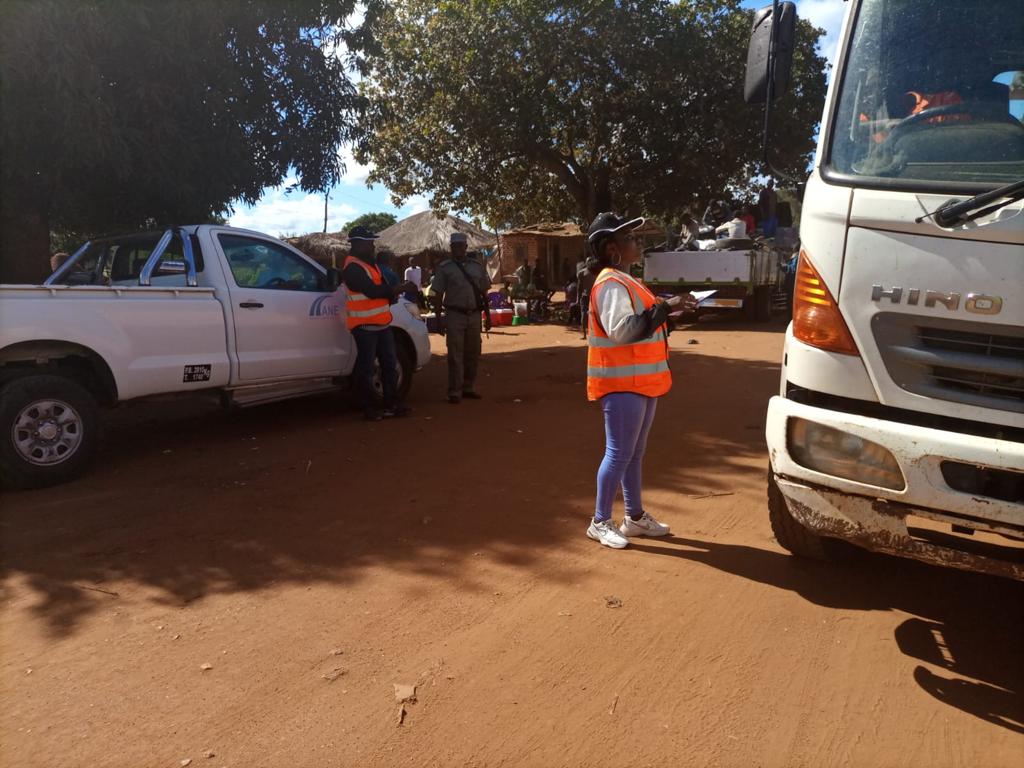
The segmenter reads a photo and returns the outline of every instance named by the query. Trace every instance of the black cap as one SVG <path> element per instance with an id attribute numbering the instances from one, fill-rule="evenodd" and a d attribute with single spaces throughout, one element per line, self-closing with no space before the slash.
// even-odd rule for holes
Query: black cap
<path id="1" fill-rule="evenodd" d="M 372 241 L 377 239 L 380 237 L 366 226 L 356 226 L 351 229 L 348 234 L 348 238 L 350 241 L 355 240 L 365 240 Z"/>
<path id="2" fill-rule="evenodd" d="M 587 241 L 592 244 L 608 235 L 612 235 L 621 230 L 631 230 L 643 225 L 646 220 L 642 217 L 627 219 L 612 212 L 604 212 L 597 215 L 588 229 Z"/>

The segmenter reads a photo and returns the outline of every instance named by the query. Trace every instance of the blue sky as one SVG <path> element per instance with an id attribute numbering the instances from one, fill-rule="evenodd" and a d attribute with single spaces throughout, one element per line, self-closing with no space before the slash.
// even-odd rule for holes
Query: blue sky
<path id="1" fill-rule="evenodd" d="M 296 180 L 289 177 L 281 187 L 266 189 L 260 201 L 255 206 L 237 205 L 229 220 L 232 225 L 261 231 L 275 235 L 291 235 L 323 230 L 324 195 L 305 193 L 297 189 L 289 193 L 285 189 Z M 392 212 L 399 219 L 429 209 L 429 200 L 421 195 L 407 199 L 401 207 L 393 206 L 388 190 L 380 185 L 367 187 L 366 180 L 371 168 L 357 164 L 346 148 L 341 153 L 347 169 L 346 177 L 332 190 L 328 207 L 328 231 L 338 231 L 345 223 L 362 214 L 379 211 Z M 798 14 L 827 31 L 820 48 L 830 62 L 834 61 L 838 36 L 846 4 L 843 0 L 797 0 Z M 756 8 L 768 4 L 769 0 L 744 0 L 743 6 Z"/>

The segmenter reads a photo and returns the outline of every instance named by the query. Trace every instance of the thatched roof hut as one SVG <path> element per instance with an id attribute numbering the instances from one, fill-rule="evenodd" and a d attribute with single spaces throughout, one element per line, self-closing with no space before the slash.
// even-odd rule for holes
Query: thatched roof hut
<path id="1" fill-rule="evenodd" d="M 450 215 L 438 218 L 431 210 L 410 216 L 383 230 L 377 243 L 377 250 L 389 249 L 399 258 L 416 257 L 426 257 L 417 261 L 427 262 L 432 257 L 447 255 L 450 251 L 450 235 L 456 232 L 467 234 L 469 251 L 493 247 L 497 244 L 497 236 L 468 222 Z"/>
<path id="2" fill-rule="evenodd" d="M 404 263 L 407 258 L 414 257 L 417 264 L 424 267 L 430 267 L 450 253 L 450 237 L 453 232 L 466 233 L 470 251 L 497 246 L 497 236 L 461 219 L 450 215 L 440 218 L 430 211 L 410 216 L 383 230 L 376 242 L 377 251 L 390 250 Z M 286 239 L 286 241 L 323 265 L 341 267 L 350 250 L 346 232 L 333 233 L 314 233 Z"/>
<path id="3" fill-rule="evenodd" d="M 345 233 L 314 233 L 285 239 L 288 243 L 323 265 L 340 268 L 349 252 L 349 244 Z"/>

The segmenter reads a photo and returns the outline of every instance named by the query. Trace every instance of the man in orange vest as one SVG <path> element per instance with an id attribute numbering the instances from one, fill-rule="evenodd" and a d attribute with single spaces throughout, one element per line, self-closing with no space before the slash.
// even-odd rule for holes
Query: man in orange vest
<path id="1" fill-rule="evenodd" d="M 342 274 L 348 293 L 346 323 L 356 342 L 357 350 L 355 377 L 365 417 L 372 421 L 406 415 L 412 410 L 399 402 L 397 394 L 397 358 L 394 338 L 389 327 L 392 319 L 390 308 L 400 294 L 412 288 L 408 282 L 392 286 L 385 280 L 375 260 L 375 240 L 379 237 L 366 227 L 356 226 L 348 234 L 351 255 L 346 258 Z M 374 383 L 374 364 L 377 359 L 380 363 L 383 393 L 383 400 L 379 405 Z"/>
<path id="2" fill-rule="evenodd" d="M 606 442 L 605 453 L 598 472 L 596 510 L 586 534 L 603 545 L 617 549 L 626 547 L 630 536 L 667 536 L 671 529 L 644 510 L 641 498 L 642 462 L 659 398 L 671 389 L 667 320 L 670 308 L 684 301 L 680 296 L 661 302 L 641 281 L 628 275 L 628 267 L 641 257 L 640 244 L 631 231 L 644 224 L 644 218 L 626 219 L 611 212 L 597 215 L 588 232 L 587 245 L 592 251 L 592 272 L 597 272 L 589 307 L 587 388 L 589 401 L 600 401 L 604 415 Z M 627 515 L 619 528 L 612 523 L 612 505 L 621 487 Z M 685 306 L 694 310 L 697 302 L 689 295 Z"/>

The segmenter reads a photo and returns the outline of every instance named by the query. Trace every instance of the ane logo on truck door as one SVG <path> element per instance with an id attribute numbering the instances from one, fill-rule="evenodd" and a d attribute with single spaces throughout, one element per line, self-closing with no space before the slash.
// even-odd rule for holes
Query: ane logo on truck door
<path id="1" fill-rule="evenodd" d="M 886 298 L 894 304 L 903 303 L 910 306 L 922 304 L 926 308 L 933 308 L 940 304 L 950 311 L 959 310 L 962 296 L 959 292 L 944 292 L 928 289 L 911 288 L 906 290 L 899 286 L 888 289 L 879 284 L 873 284 L 871 297 L 872 301 L 881 302 Z M 1002 297 L 970 292 L 966 296 L 963 306 L 965 311 L 977 314 L 994 315 L 1001 312 L 1003 301 Z"/>
<path id="2" fill-rule="evenodd" d="M 337 319 L 340 315 L 340 306 L 332 295 L 325 295 L 319 297 L 312 302 L 309 311 L 309 317 L 315 319 Z"/>

